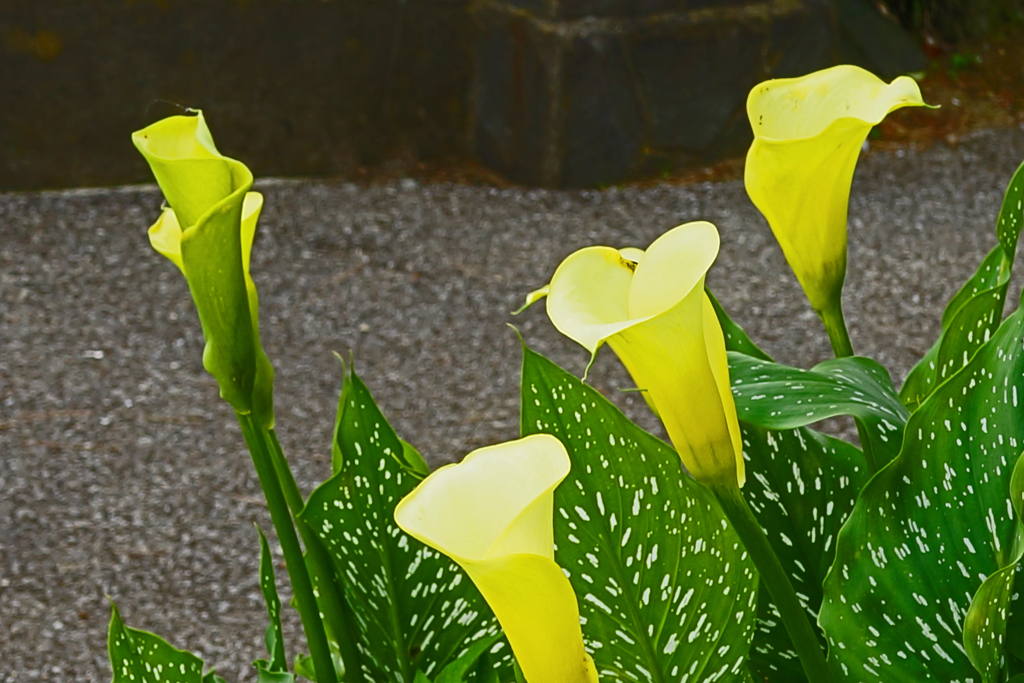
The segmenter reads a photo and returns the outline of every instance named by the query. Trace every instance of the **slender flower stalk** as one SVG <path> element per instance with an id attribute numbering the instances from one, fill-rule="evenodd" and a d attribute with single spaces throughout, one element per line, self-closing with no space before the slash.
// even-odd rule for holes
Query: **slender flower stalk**
<path id="1" fill-rule="evenodd" d="M 821 317 L 825 325 L 835 357 L 840 358 L 855 356 L 843 316 L 841 305 L 823 311 Z M 866 426 L 860 418 L 854 418 L 860 444 L 866 460 L 869 476 L 874 474 L 877 470 L 877 465 Z"/>
<path id="2" fill-rule="evenodd" d="M 786 572 L 769 542 L 763 530 L 744 499 L 739 489 L 733 486 L 723 485 L 710 487 L 752 558 L 779 612 L 809 682 L 814 683 L 832 683 L 833 679 L 819 641 L 808 619 L 807 611 L 800 602 Z"/>
<path id="3" fill-rule="evenodd" d="M 827 307 L 818 313 L 823 322 L 832 348 L 836 358 L 855 356 L 840 301 L 837 305 Z"/>
<path id="4" fill-rule="evenodd" d="M 294 591 L 318 681 L 325 683 L 337 683 L 337 677 L 328 641 L 308 570 L 288 506 L 274 466 L 273 455 L 267 447 L 267 439 L 251 414 L 236 413 L 238 421 L 260 483 L 266 499 L 278 540 L 281 545 L 290 581 Z"/>
<path id="5" fill-rule="evenodd" d="M 283 452 L 275 430 L 271 429 L 262 433 L 269 452 L 288 507 L 306 550 L 306 562 L 316 597 L 322 608 L 320 612 L 327 634 L 336 644 L 345 669 L 344 681 L 355 681 L 360 669 L 360 656 L 354 636 L 358 633 L 358 625 L 349 605 L 335 583 L 332 560 L 317 534 L 299 514 L 305 505 L 305 501 Z"/>

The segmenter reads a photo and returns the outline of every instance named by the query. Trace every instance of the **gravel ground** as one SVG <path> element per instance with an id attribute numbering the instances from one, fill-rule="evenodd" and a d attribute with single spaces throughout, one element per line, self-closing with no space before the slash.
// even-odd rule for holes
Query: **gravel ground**
<path id="1" fill-rule="evenodd" d="M 144 233 L 162 201 L 154 187 L 0 195 L 0 626 L 0 681 L 109 681 L 104 638 L 111 596 L 131 625 L 155 631 L 200 654 L 230 681 L 255 681 L 251 660 L 262 655 L 265 619 L 256 576 L 257 541 L 252 522 L 271 528 L 237 425 L 202 368 L 199 326 L 184 281 L 173 267 L 150 250 Z M 733 317 L 778 360 L 806 367 L 829 357 L 827 341 L 765 225 L 737 183 L 565 192 L 399 183 L 369 188 L 327 182 L 270 181 L 261 183 L 267 203 L 254 256 L 264 343 L 276 367 L 279 434 L 306 491 L 329 474 L 329 440 L 341 375 L 332 351 L 355 353 L 357 368 L 402 436 L 417 445 L 433 464 L 457 459 L 473 448 L 517 436 L 518 341 L 504 323 L 514 322 L 531 345 L 576 373 L 582 372 L 587 354 L 554 332 L 540 306 L 512 319 L 524 293 L 544 283 L 564 256 L 585 244 L 646 245 L 663 231 L 684 221 L 708 218 L 722 230 L 722 253 L 708 280 Z M 936 335 L 941 308 L 996 241 L 992 229 L 1005 185 L 1024 153 L 1024 131 L 979 133 L 956 148 L 871 154 L 861 161 L 852 199 L 846 308 L 856 349 L 883 362 L 899 382 Z M 657 428 L 632 395 L 615 390 L 629 384 L 610 352 L 602 352 L 591 380 L 646 426 Z"/>

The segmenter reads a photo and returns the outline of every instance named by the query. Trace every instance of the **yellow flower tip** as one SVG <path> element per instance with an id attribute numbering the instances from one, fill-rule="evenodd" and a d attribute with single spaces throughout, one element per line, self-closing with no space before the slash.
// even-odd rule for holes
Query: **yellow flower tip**
<path id="1" fill-rule="evenodd" d="M 754 87 L 747 100 L 747 112 L 755 138 L 747 156 L 744 178 L 747 191 L 754 204 L 763 213 L 813 307 L 819 312 L 838 304 L 846 269 L 846 225 L 850 186 L 860 149 L 869 131 L 891 111 L 906 106 L 925 106 L 916 80 L 903 75 L 888 84 L 860 67 L 841 65 L 796 78 L 771 80 Z"/>
<path id="2" fill-rule="evenodd" d="M 635 264 L 639 262 L 643 256 L 645 252 L 641 249 L 633 247 L 627 247 L 619 249 L 620 256 L 624 259 Z"/>
<path id="3" fill-rule="evenodd" d="M 594 354 L 604 341 L 624 329 L 669 309 L 701 283 L 718 253 L 719 239 L 716 227 L 706 222 L 693 222 L 676 227 L 658 238 L 646 251 L 636 248 L 615 249 L 601 246 L 584 248 L 568 256 L 557 269 L 549 286 L 547 307 L 549 316 L 556 328 Z"/>
<path id="4" fill-rule="evenodd" d="M 249 192 L 244 196 L 241 218 L 241 251 L 244 271 L 248 275 L 250 271 L 250 258 L 259 216 L 263 207 L 264 199 L 262 194 L 258 192 Z"/>
<path id="5" fill-rule="evenodd" d="M 203 216 L 235 193 L 247 191 L 253 183 L 252 174 L 244 164 L 219 154 L 201 111 L 194 116 L 174 116 L 163 119 L 132 134 L 133 143 L 147 161 L 169 204 L 175 211 L 183 230 L 187 230 Z"/>
<path id="6" fill-rule="evenodd" d="M 696 479 L 743 481 L 740 435 L 730 385 L 723 333 L 703 288 L 705 275 L 719 253 L 719 236 L 714 224 L 695 222 L 676 227 L 658 238 L 646 251 L 591 247 L 579 250 L 565 259 L 552 278 L 547 303 L 549 316 L 557 329 L 594 353 L 605 342 L 610 344 L 657 415 L 662 420 L 687 469 Z"/>
<path id="7" fill-rule="evenodd" d="M 196 110 L 196 115 L 182 115 L 168 117 L 132 134 L 132 141 L 144 156 L 172 160 L 176 159 L 215 158 L 223 158 L 217 150 L 201 110 Z"/>
<path id="8" fill-rule="evenodd" d="M 709 222 L 701 221 L 682 225 L 666 232 L 654 241 L 638 260 L 628 294 L 628 308 L 631 318 L 640 318 L 658 315 L 671 309 L 699 286 L 702 291 L 704 277 L 718 255 L 720 244 L 717 228 Z"/>
<path id="9" fill-rule="evenodd" d="M 563 444 L 551 435 L 535 435 L 471 452 L 461 463 L 445 466 L 432 473 L 395 507 L 395 521 L 406 533 L 454 559 L 466 572 L 498 617 L 528 683 L 594 683 L 596 674 L 583 647 L 577 600 L 568 580 L 554 561 L 553 524 L 554 490 L 569 472 L 570 462 Z"/>
<path id="10" fill-rule="evenodd" d="M 573 253 L 562 262 L 552 277 L 547 298 L 547 312 L 556 328 L 594 354 L 607 337 L 611 336 L 630 323 L 628 307 L 628 291 L 636 266 L 635 262 L 623 258 L 617 249 L 597 246 L 585 248 Z"/>
<path id="11" fill-rule="evenodd" d="M 887 114 L 896 109 L 907 106 L 925 106 L 917 81 L 907 76 L 900 76 L 888 85 L 869 71 L 850 65 L 839 65 L 801 77 L 769 80 L 754 87 L 748 96 L 747 112 L 756 139 L 771 141 L 788 141 L 810 138 L 820 134 L 836 122 L 845 121 L 870 127 L 881 122 Z"/>
<path id="12" fill-rule="evenodd" d="M 512 313 L 514 315 L 518 315 L 535 303 L 548 295 L 550 285 L 544 285 L 544 286 L 527 294 L 523 305 Z"/>
<path id="13" fill-rule="evenodd" d="M 181 229 L 173 209 L 165 207 L 157 221 L 148 229 L 148 236 L 153 249 L 174 263 L 184 275 L 185 270 L 181 255 Z"/>
<path id="14" fill-rule="evenodd" d="M 558 439 L 550 435 L 541 434 L 476 450 L 465 457 L 462 462 L 440 468 L 429 476 L 395 508 L 395 516 L 397 524 L 415 538 L 457 559 L 480 560 L 515 552 L 527 552 L 553 558 L 552 520 L 553 491 L 569 472 L 570 462 L 565 448 Z M 539 511 L 537 519 L 528 516 Z"/>

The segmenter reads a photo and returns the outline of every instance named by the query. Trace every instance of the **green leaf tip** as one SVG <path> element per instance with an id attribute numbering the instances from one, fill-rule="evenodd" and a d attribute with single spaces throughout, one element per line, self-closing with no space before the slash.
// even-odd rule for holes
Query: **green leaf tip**
<path id="1" fill-rule="evenodd" d="M 525 347 L 526 343 L 521 333 L 518 328 L 514 325 L 510 323 L 506 323 L 507 327 L 512 330 L 515 335 L 519 341 L 521 345 Z"/>
<path id="2" fill-rule="evenodd" d="M 1024 556 L 1024 453 L 1017 459 L 1011 478 L 1009 489 L 1009 499 L 1017 515 L 1016 533 L 1005 555 L 1004 565 L 986 578 L 972 600 L 964 620 L 963 631 L 963 640 L 967 655 L 975 669 L 982 675 L 982 683 L 999 683 L 1003 673 L 1006 651 L 1010 605 L 1014 595 L 1014 584 L 1020 561 Z"/>
<path id="3" fill-rule="evenodd" d="M 111 600 L 111 618 L 108 631 L 108 651 L 113 674 L 112 683 L 211 683 L 220 679 L 211 671 L 203 676 L 203 661 L 192 653 L 177 649 L 155 634 L 125 626 L 115 602 Z"/>
<path id="4" fill-rule="evenodd" d="M 256 524 L 260 545 L 259 575 L 261 591 L 266 605 L 269 622 L 265 639 L 270 660 L 258 660 L 254 663 L 261 673 L 272 674 L 287 673 L 287 658 L 281 619 L 281 611 L 282 605 L 278 595 L 272 555 L 268 541 L 261 529 Z"/>
<path id="5" fill-rule="evenodd" d="M 1007 187 L 996 223 L 996 236 L 999 243 L 983 260 L 976 271 L 945 307 L 941 321 L 942 330 L 938 339 L 920 361 L 911 369 L 900 391 L 900 399 L 912 410 L 916 410 L 938 386 L 964 367 L 1001 325 L 1016 250 L 1024 218 L 1024 162 L 1016 170 Z"/>

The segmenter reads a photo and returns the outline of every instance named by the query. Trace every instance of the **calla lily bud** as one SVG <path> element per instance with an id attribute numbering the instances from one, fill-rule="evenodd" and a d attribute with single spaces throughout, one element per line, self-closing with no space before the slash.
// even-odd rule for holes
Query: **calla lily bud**
<path id="1" fill-rule="evenodd" d="M 570 461 L 563 444 L 551 435 L 537 435 L 473 451 L 459 464 L 445 466 L 432 473 L 395 507 L 396 524 L 410 535 L 451 558 L 465 570 L 498 618 L 528 683 L 595 683 L 598 679 L 594 664 L 584 649 L 577 600 L 568 580 L 554 560 L 553 521 L 554 490 L 570 471 Z"/>
<path id="2" fill-rule="evenodd" d="M 747 112 L 755 136 L 745 165 L 745 185 L 752 202 L 763 213 L 814 309 L 819 312 L 838 305 L 846 272 L 847 216 L 850 188 L 858 156 L 869 131 L 891 111 L 906 106 L 925 106 L 917 82 L 904 75 L 887 84 L 863 68 L 842 64 L 798 78 L 769 80 L 756 86 L 748 95 Z"/>
<path id="3" fill-rule="evenodd" d="M 657 239 L 646 251 L 634 248 L 589 247 L 573 253 L 560 264 L 549 285 L 547 312 L 556 328 L 594 354 L 607 341 L 663 423 L 688 472 L 706 484 L 744 485 L 745 475 L 740 429 L 730 385 L 724 335 L 704 286 L 705 275 L 719 252 L 719 236 L 714 224 L 694 221 L 674 228 Z"/>
<path id="4" fill-rule="evenodd" d="M 252 413 L 263 427 L 273 427 L 273 369 L 260 344 L 258 329 L 258 296 L 248 269 L 257 220 L 263 203 L 261 194 L 250 191 L 254 179 L 245 164 L 223 156 L 217 151 L 201 113 L 196 116 L 172 116 L 133 134 L 132 140 L 149 164 L 169 204 L 148 232 L 152 246 L 176 265 L 185 276 L 197 308 L 206 344 L 203 356 L 204 367 L 217 379 L 222 397 L 239 413 Z"/>

